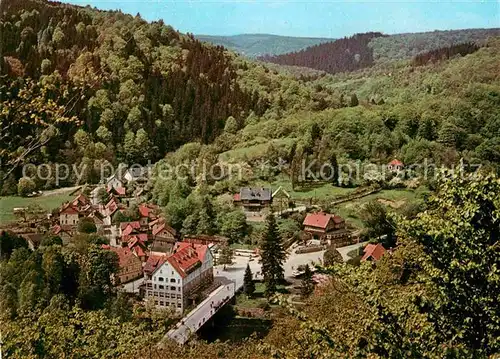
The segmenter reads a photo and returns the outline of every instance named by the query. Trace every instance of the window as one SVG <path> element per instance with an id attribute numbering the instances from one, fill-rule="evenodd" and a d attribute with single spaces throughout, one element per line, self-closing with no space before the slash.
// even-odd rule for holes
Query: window
<path id="1" fill-rule="evenodd" d="M 164 306 L 164 302 L 162 301 L 159 302 L 160 306 Z"/>
<path id="2" fill-rule="evenodd" d="M 157 285 L 155 283 L 154 285 L 154 289 L 157 289 Z"/>
<path id="3" fill-rule="evenodd" d="M 178 287 L 178 291 L 180 292 L 181 291 L 181 287 Z"/>
<path id="4" fill-rule="evenodd" d="M 171 278 L 170 281 L 172 283 L 176 283 L 176 280 L 173 278 Z"/>
<path id="5" fill-rule="evenodd" d="M 179 294 L 177 294 L 177 299 L 181 299 L 181 295 Z"/>
<path id="6" fill-rule="evenodd" d="M 171 286 L 170 288 L 173 292 L 174 290 L 175 292 L 176 288 L 175 286 Z"/>
<path id="7" fill-rule="evenodd" d="M 158 277 L 158 281 L 163 282 L 164 280 L 164 278 L 162 277 Z"/>
<path id="8" fill-rule="evenodd" d="M 155 305 L 158 305 L 158 301 L 156 299 L 155 301 Z"/>
<path id="9" fill-rule="evenodd" d="M 180 279 L 179 280 L 178 278 L 177 283 L 180 284 Z"/>
<path id="10" fill-rule="evenodd" d="M 155 297 L 158 296 L 158 292 L 155 291 L 154 294 Z"/>
<path id="11" fill-rule="evenodd" d="M 164 290 L 164 286 L 162 285 L 160 285 L 158 286 L 160 290 Z"/>
<path id="12" fill-rule="evenodd" d="M 152 296 L 152 291 L 148 291 L 148 296 Z"/>
<path id="13" fill-rule="evenodd" d="M 165 296 L 163 292 L 160 292 L 159 295 L 160 298 L 163 298 Z"/>
<path id="14" fill-rule="evenodd" d="M 165 298 L 170 298 L 170 294 L 169 293 L 165 293 Z"/>
<path id="15" fill-rule="evenodd" d="M 178 304 L 177 302 L 177 307 L 180 308 L 182 307 L 180 306 L 182 306 L 180 302 Z"/>
<path id="16" fill-rule="evenodd" d="M 172 271 L 172 275 L 174 275 L 174 271 Z"/>

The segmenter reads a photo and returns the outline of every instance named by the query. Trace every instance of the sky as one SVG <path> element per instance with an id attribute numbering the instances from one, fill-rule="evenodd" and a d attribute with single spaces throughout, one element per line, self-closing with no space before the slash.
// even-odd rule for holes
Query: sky
<path id="1" fill-rule="evenodd" d="M 233 35 L 247 33 L 264 33 L 291 36 L 336 38 L 369 31 L 379 31 L 387 34 L 470 28 L 485 28 L 500 27 L 500 0 L 427 0 L 423 1 L 399 0 L 380 1 L 368 0 L 363 1 L 355 0 L 283 0 L 279 1 L 265 0 L 89 0 L 62 0 L 79 5 L 89 5 L 102 9 L 119 9 L 123 12 L 133 14 L 140 13 L 142 17 L 149 21 L 161 19 L 181 32 L 209 35 Z"/>

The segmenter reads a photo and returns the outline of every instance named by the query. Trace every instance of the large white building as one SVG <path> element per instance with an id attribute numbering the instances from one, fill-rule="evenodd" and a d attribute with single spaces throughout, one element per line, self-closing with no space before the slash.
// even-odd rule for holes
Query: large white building
<path id="1" fill-rule="evenodd" d="M 144 270 L 146 281 L 146 299 L 154 300 L 155 305 L 159 307 L 169 307 L 181 314 L 189 303 L 190 300 L 196 292 L 213 282 L 213 257 L 211 252 L 207 245 L 195 244 L 184 242 L 178 242 L 175 246 L 173 255 L 151 255 L 146 263 Z"/>

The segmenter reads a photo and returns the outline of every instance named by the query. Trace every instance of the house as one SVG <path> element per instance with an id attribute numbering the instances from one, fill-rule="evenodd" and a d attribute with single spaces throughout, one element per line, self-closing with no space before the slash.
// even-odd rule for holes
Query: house
<path id="1" fill-rule="evenodd" d="M 251 188 L 247 187 L 245 188 L 241 188 L 239 193 L 235 194 L 233 197 L 233 202 L 235 205 L 242 206 L 245 211 L 252 212 L 259 212 L 264 208 L 269 206 L 272 202 L 272 194 L 271 189 L 267 188 Z"/>
<path id="2" fill-rule="evenodd" d="M 139 221 L 142 227 L 147 227 L 149 222 L 154 220 L 157 218 L 156 214 L 158 211 L 158 207 L 150 204 L 139 204 L 138 209 L 140 217 Z"/>
<path id="3" fill-rule="evenodd" d="M 158 256 L 154 255 L 149 258 L 145 266 L 146 286 L 146 299 L 152 300 L 156 306 L 165 308 L 169 307 L 181 315 L 188 304 L 193 299 L 194 295 L 213 282 L 213 256 L 208 246 L 189 243 L 180 242 L 175 245 L 174 253 L 168 256 Z"/>
<path id="4" fill-rule="evenodd" d="M 388 169 L 393 172 L 399 172 L 403 170 L 404 168 L 404 164 L 400 161 L 396 159 L 392 160 L 387 166 Z"/>
<path id="5" fill-rule="evenodd" d="M 147 248 L 146 243 L 148 239 L 146 234 L 139 234 L 137 235 L 133 235 L 127 238 L 126 243 L 127 243 L 127 247 L 134 252 L 137 257 L 143 262 L 145 262 L 147 258 L 146 254 L 146 250 Z"/>
<path id="6" fill-rule="evenodd" d="M 112 188 L 117 188 L 124 187 L 124 183 L 123 180 L 121 180 L 117 174 L 113 174 L 113 175 L 109 177 L 106 181 L 106 187 L 107 189 Z"/>
<path id="7" fill-rule="evenodd" d="M 273 207 L 277 208 L 280 212 L 285 209 L 289 207 L 289 202 L 291 197 L 289 193 L 284 189 L 280 185 L 272 194 Z"/>
<path id="8" fill-rule="evenodd" d="M 87 217 L 91 219 L 93 219 L 92 220 L 96 226 L 97 231 L 99 232 L 104 228 L 105 224 L 104 217 L 99 211 L 95 210 L 93 210 Z"/>
<path id="9" fill-rule="evenodd" d="M 321 212 L 315 213 L 308 213 L 303 221 L 304 231 L 312 237 L 312 238 L 330 242 L 329 244 L 338 246 L 343 245 L 350 244 L 351 238 L 351 234 L 346 228 L 345 220 L 339 216 Z"/>
<path id="10" fill-rule="evenodd" d="M 86 207 L 91 204 L 91 202 L 84 194 L 80 194 L 74 199 L 70 203 L 72 206 L 80 209 Z"/>
<path id="11" fill-rule="evenodd" d="M 123 173 L 123 179 L 127 181 L 128 183 L 133 182 L 145 182 L 148 180 L 149 174 L 149 168 L 147 167 L 143 167 L 135 165 L 134 165 L 130 167 Z"/>
<path id="12" fill-rule="evenodd" d="M 112 195 L 119 198 L 127 196 L 126 195 L 126 188 L 124 187 L 107 187 L 107 190 L 108 194 Z"/>
<path id="13" fill-rule="evenodd" d="M 62 225 L 71 226 L 76 226 L 78 223 L 80 217 L 82 216 L 77 208 L 68 203 L 68 204 L 63 205 L 63 206 L 59 212 L 59 223 L 62 227 Z"/>
<path id="14" fill-rule="evenodd" d="M 364 249 L 364 254 L 361 259 L 362 262 L 367 261 L 371 261 L 375 262 L 381 259 L 384 254 L 386 253 L 386 249 L 382 246 L 383 245 L 379 243 L 377 244 L 367 244 L 367 245 Z"/>
<path id="15" fill-rule="evenodd" d="M 153 226 L 151 234 L 152 234 L 152 244 L 151 251 L 154 252 L 171 253 L 174 245 L 177 239 L 177 232 L 171 227 L 164 221 L 159 222 Z"/>
<path id="16" fill-rule="evenodd" d="M 115 284 L 125 283 L 138 278 L 143 275 L 142 265 L 142 261 L 138 258 L 130 248 L 126 247 L 122 247 L 118 248 L 107 245 L 102 245 L 103 249 L 111 250 L 117 254 L 119 261 L 119 269 L 115 277 Z"/>
<path id="17" fill-rule="evenodd" d="M 63 243 L 67 243 L 73 236 L 74 231 L 73 230 L 74 226 L 62 225 L 57 224 L 51 228 L 52 235 L 53 234 L 60 237 L 63 241 Z"/>
<path id="18" fill-rule="evenodd" d="M 43 235 L 39 233 L 21 233 L 18 235 L 22 238 L 27 242 L 29 249 L 33 251 L 38 248 L 43 238 Z"/>

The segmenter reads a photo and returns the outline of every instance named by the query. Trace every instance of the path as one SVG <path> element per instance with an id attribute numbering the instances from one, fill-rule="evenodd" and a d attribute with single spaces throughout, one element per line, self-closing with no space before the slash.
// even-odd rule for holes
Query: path
<path id="1" fill-rule="evenodd" d="M 43 191 L 41 195 L 39 196 L 43 197 L 46 196 L 50 196 L 55 195 L 68 193 L 74 191 L 83 186 L 75 186 L 71 187 L 67 187 L 59 188 L 51 190 Z"/>
<path id="2" fill-rule="evenodd" d="M 347 254 L 352 251 L 363 246 L 367 244 L 369 242 L 362 242 L 343 247 L 337 248 L 337 250 L 341 255 L 344 261 L 345 262 L 352 258 L 347 255 Z"/>

